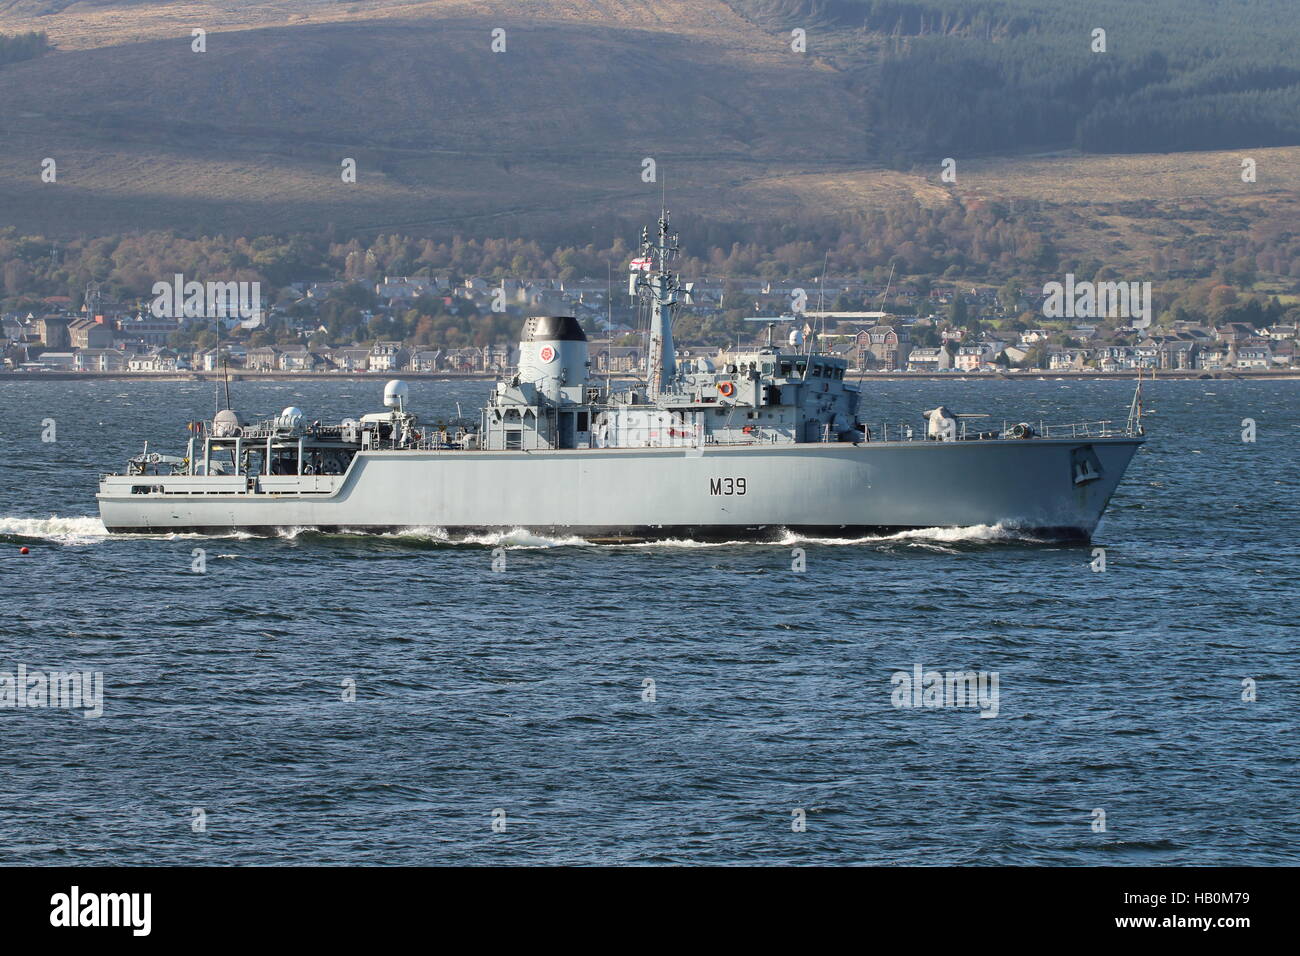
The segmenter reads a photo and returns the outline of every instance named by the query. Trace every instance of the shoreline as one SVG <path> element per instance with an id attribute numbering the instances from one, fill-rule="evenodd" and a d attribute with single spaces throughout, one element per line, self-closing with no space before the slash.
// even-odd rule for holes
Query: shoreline
<path id="1" fill-rule="evenodd" d="M 894 372 L 871 371 L 845 376 L 854 380 L 973 381 L 1102 380 L 1137 381 L 1137 370 L 1107 372 L 1094 370 L 1045 372 Z M 478 380 L 492 381 L 501 377 L 496 373 L 472 372 L 370 372 L 326 373 L 239 371 L 228 374 L 231 382 L 280 381 L 386 381 L 396 378 L 411 380 L 473 381 Z M 117 372 L 59 371 L 20 372 L 0 371 L 0 383 L 12 381 L 111 381 L 220 382 L 226 377 L 220 372 L 179 371 L 175 372 Z M 1143 381 L 1160 380 L 1220 381 L 1227 380 L 1300 380 L 1300 368 L 1257 370 L 1156 370 L 1153 376 L 1149 370 L 1143 370 Z M 632 376 L 614 375 L 615 379 L 624 380 Z"/>

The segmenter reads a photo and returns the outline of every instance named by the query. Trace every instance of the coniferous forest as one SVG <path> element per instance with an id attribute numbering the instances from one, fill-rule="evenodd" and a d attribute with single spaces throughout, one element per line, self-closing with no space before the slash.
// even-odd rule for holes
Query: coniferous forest
<path id="1" fill-rule="evenodd" d="M 1299 11 L 1290 0 L 1155 0 L 1139 3 L 1105 0 L 1083 5 L 1052 0 L 735 0 L 732 5 L 760 22 L 834 33 L 839 41 L 832 59 L 851 70 L 870 111 L 868 147 L 876 157 L 900 165 L 936 154 L 984 154 L 1074 148 L 1093 153 L 1155 152 L 1300 144 L 1300 50 L 1288 39 Z M 1093 30 L 1105 30 L 1103 46 Z"/>

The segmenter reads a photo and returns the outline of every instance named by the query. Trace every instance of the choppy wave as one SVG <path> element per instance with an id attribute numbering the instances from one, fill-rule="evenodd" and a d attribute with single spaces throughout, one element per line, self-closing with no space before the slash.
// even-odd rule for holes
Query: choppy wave
<path id="1" fill-rule="evenodd" d="M 217 538 L 247 539 L 254 536 L 244 532 L 232 532 L 220 535 L 202 535 L 190 533 L 168 533 L 116 536 L 110 534 L 98 516 L 62 516 L 52 515 L 47 518 L 0 517 L 0 538 L 26 538 L 44 540 L 67 545 L 80 545 L 98 543 L 113 537 L 132 537 L 162 540 Z"/>
<path id="2" fill-rule="evenodd" d="M 84 516 L 78 517 L 63 517 L 52 515 L 46 518 L 0 517 L 0 536 L 41 539 L 66 544 L 92 543 L 107 537 L 108 533 L 99 517 Z"/>

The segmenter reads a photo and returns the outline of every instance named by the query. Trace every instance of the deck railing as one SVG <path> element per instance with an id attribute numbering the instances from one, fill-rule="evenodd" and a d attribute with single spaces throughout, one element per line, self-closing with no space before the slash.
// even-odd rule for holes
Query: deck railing
<path id="1" fill-rule="evenodd" d="M 1003 421 L 1000 428 L 985 422 L 960 420 L 953 440 L 962 441 L 1018 440 L 1030 438 L 1075 439 L 1089 439 L 1135 437 L 1140 434 L 1132 422 L 1117 422 L 1113 420 L 1102 420 L 1070 423 L 1024 422 Z M 871 441 L 902 442 L 928 440 L 926 423 L 916 425 L 905 422 L 881 422 L 878 428 L 872 426 Z M 1021 425 L 1029 425 L 1028 432 L 1021 431 Z"/>

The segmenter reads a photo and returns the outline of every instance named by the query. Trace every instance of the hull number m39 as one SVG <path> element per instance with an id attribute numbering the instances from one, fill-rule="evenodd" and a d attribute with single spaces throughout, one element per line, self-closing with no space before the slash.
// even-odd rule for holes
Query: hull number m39
<path id="1" fill-rule="evenodd" d="M 742 477 L 724 477 L 710 479 L 710 494 L 714 496 L 746 495 L 746 479 Z"/>

